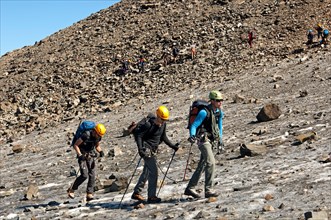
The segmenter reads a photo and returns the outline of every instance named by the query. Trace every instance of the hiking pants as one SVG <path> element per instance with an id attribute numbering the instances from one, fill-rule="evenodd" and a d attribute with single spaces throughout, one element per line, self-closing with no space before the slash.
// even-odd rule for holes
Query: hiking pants
<path id="1" fill-rule="evenodd" d="M 156 157 L 154 156 L 153 156 L 149 158 L 144 158 L 144 167 L 142 173 L 139 178 L 137 183 L 134 189 L 134 193 L 142 194 L 141 193 L 145 185 L 146 181 L 148 181 L 148 198 L 155 197 L 156 195 L 157 181 L 158 177 L 158 173 Z"/>
<path id="2" fill-rule="evenodd" d="M 205 192 L 207 192 L 211 191 L 214 184 L 215 166 L 215 160 L 214 155 L 212 149 L 212 144 L 208 141 L 204 141 L 206 142 L 200 142 L 199 145 L 199 149 L 201 153 L 199 162 L 197 168 L 191 178 L 188 184 L 187 188 L 192 189 L 197 185 L 200 178 L 203 172 L 205 172 Z"/>
<path id="3" fill-rule="evenodd" d="M 88 193 L 92 193 L 94 192 L 95 180 L 95 162 L 94 158 L 91 157 L 85 160 L 78 160 L 81 175 L 77 178 L 76 179 L 72 187 L 73 190 L 77 190 L 80 185 L 88 178 L 87 188 L 86 192 Z"/>

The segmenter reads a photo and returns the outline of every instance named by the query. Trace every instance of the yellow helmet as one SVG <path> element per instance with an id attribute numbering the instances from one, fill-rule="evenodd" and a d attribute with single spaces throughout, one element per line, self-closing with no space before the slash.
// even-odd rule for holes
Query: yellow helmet
<path id="1" fill-rule="evenodd" d="M 317 27 L 321 27 L 322 26 L 320 22 L 319 24 L 318 22 Z"/>
<path id="2" fill-rule="evenodd" d="M 214 90 L 210 92 L 209 95 L 209 99 L 212 100 L 223 100 L 223 96 L 218 90 Z"/>
<path id="3" fill-rule="evenodd" d="M 94 129 L 99 136 L 101 137 L 106 133 L 106 129 L 104 125 L 102 124 L 97 124 Z"/>
<path id="4" fill-rule="evenodd" d="M 159 106 L 157 110 L 156 111 L 157 116 L 164 120 L 168 120 L 169 118 L 169 113 L 168 109 L 164 106 Z"/>

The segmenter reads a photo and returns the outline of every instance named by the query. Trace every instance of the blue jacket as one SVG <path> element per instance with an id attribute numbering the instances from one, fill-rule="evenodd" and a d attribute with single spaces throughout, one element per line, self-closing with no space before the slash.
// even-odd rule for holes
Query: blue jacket
<path id="1" fill-rule="evenodd" d="M 203 110 L 200 110 L 197 116 L 192 124 L 190 128 L 190 137 L 195 136 L 196 136 L 196 132 L 198 127 L 202 124 L 204 120 L 207 116 L 207 111 L 205 109 L 201 109 Z M 219 114 L 218 125 L 220 134 L 220 138 L 222 141 L 222 121 L 224 114 L 224 112 L 219 109 L 218 109 L 214 112 L 216 113 L 220 111 L 221 111 L 220 116 Z"/>

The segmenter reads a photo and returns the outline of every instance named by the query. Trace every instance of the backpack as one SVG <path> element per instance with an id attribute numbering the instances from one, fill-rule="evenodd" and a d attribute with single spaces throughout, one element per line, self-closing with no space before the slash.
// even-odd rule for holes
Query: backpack
<path id="1" fill-rule="evenodd" d="M 179 49 L 178 48 L 174 48 L 173 51 L 173 55 L 176 56 L 179 54 Z"/>
<path id="2" fill-rule="evenodd" d="M 207 113 L 205 120 L 209 120 L 211 115 L 211 111 L 209 107 L 209 102 L 208 102 L 204 100 L 195 100 L 190 107 L 188 121 L 187 129 L 190 129 L 200 110 L 205 109 Z M 204 123 L 202 123 L 197 129 L 196 133 L 199 137 L 199 134 L 201 130 L 204 126 Z M 221 113 L 220 112 L 216 112 L 218 113 L 215 113 L 215 117 L 218 118 L 219 117 Z M 215 119 L 217 120 L 219 119 Z"/>
<path id="3" fill-rule="evenodd" d="M 137 135 L 140 130 L 143 126 L 144 125 L 152 119 L 155 119 L 156 117 L 153 113 L 149 113 L 147 116 L 142 119 L 137 123 L 136 122 L 132 122 L 130 126 L 127 129 L 128 135 L 133 134 L 133 135 L 135 139 L 136 142 L 137 138 Z M 145 134 L 146 135 L 148 132 Z"/>
<path id="4" fill-rule="evenodd" d="M 88 131 L 94 129 L 96 125 L 95 122 L 91 121 L 81 121 L 76 131 L 72 141 L 71 146 L 74 146 L 74 144 L 81 136 L 85 131 Z"/>
<path id="5" fill-rule="evenodd" d="M 197 100 L 193 102 L 189 109 L 189 113 L 187 129 L 190 129 L 191 126 L 198 114 L 200 110 L 204 109 L 208 109 L 208 107 L 209 103 L 207 101 L 203 100 Z M 207 119 L 209 116 L 210 112 L 211 111 L 207 110 Z"/>

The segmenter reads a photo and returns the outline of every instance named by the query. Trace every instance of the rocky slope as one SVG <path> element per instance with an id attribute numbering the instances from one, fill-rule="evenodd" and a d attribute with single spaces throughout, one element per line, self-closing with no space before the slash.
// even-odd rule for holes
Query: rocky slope
<path id="1" fill-rule="evenodd" d="M 305 34 L 307 29 L 311 28 L 319 22 L 326 26 L 330 25 L 330 1 L 303 0 L 299 1 L 270 1 L 200 1 L 196 0 L 178 1 L 133 1 L 127 0 L 101 11 L 28 47 L 8 53 L 1 57 L 0 75 L 1 95 L 1 141 L 5 143 L 34 130 L 41 130 L 68 120 L 102 112 L 113 111 L 118 105 L 125 105 L 127 101 L 133 98 L 156 97 L 169 91 L 184 90 L 197 82 L 202 84 L 224 75 L 235 75 L 243 70 L 249 71 L 253 66 L 265 64 L 273 60 L 281 60 L 293 53 L 302 53 L 305 48 Z M 149 61 L 149 71 L 144 74 L 130 74 L 120 77 L 113 73 L 119 68 L 121 59 L 137 60 L 139 55 L 144 55 Z M 183 55 L 179 65 L 170 65 L 163 68 L 161 59 L 163 47 L 168 48 L 174 43 L 178 44 Z M 254 28 L 258 38 L 254 45 L 254 49 L 249 49 L 246 40 L 247 31 Z M 193 42 L 198 48 L 198 57 L 193 63 L 187 56 L 189 47 Z"/>
<path id="2" fill-rule="evenodd" d="M 109 130 L 103 141 L 103 147 L 108 156 L 98 160 L 98 189 L 96 193 L 96 200 L 86 205 L 84 201 L 85 183 L 77 192 L 75 200 L 67 199 L 66 190 L 74 179 L 72 172 L 77 166 L 74 153 L 68 147 L 68 135 L 74 131 L 78 121 L 66 122 L 60 125 L 31 133 L 12 143 L 5 144 L 1 149 L 1 194 L 0 219 L 79 219 L 84 218 L 101 219 L 105 218 L 120 219 L 198 219 L 308 219 L 308 213 L 313 213 L 314 219 L 327 219 L 331 209 L 330 191 L 331 165 L 329 155 L 331 151 L 330 122 L 330 76 L 330 51 L 321 51 L 317 53 L 311 53 L 306 61 L 300 62 L 303 58 L 294 57 L 262 67 L 255 68 L 249 73 L 243 72 L 234 79 L 228 78 L 178 92 L 170 92 L 159 99 L 134 100 L 126 106 L 118 106 L 118 112 L 101 113 L 88 119 L 104 123 Z M 217 88 L 221 90 L 227 98 L 222 108 L 225 112 L 224 125 L 224 140 L 227 150 L 217 157 L 216 188 L 221 194 L 216 201 L 190 201 L 182 194 L 188 181 L 183 181 L 184 171 L 191 145 L 186 141 L 188 133 L 185 128 L 187 112 L 191 100 L 208 96 L 208 90 Z M 161 104 L 167 105 L 171 111 L 171 118 L 168 128 L 169 137 L 175 141 L 181 141 L 181 148 L 175 156 L 159 195 L 164 202 L 135 209 L 130 198 L 133 188 L 142 169 L 140 165 L 122 202 L 122 209 L 117 209 L 126 187 L 121 181 L 128 182 L 138 162 L 133 137 L 117 138 L 122 135 L 122 130 L 132 121 L 136 121 Z M 256 116 L 263 105 L 271 102 L 281 107 L 282 115 L 274 121 L 257 123 Z M 171 149 L 161 144 L 159 156 L 159 181 L 161 181 L 169 163 L 172 153 Z M 186 176 L 188 178 L 192 175 L 199 158 L 199 151 L 194 144 Z M 254 157 L 241 157 L 240 144 L 256 147 Z M 309 134 L 313 131 L 317 133 L 314 139 L 299 144 L 296 136 Z M 203 176 L 197 189 L 203 189 Z"/>
<path id="3" fill-rule="evenodd" d="M 1 138 L 0 219 L 79 219 L 83 218 L 100 219 L 106 218 L 119 219 L 198 219 L 308 219 L 310 211 L 315 219 L 330 219 L 331 201 L 330 187 L 331 171 L 329 155 L 331 148 L 330 126 L 331 54 L 329 48 L 303 46 L 305 29 L 319 21 L 330 25 L 330 16 L 322 16 L 320 11 L 330 15 L 330 1 L 282 1 L 276 6 L 273 1 L 167 1 L 155 4 L 138 1 L 123 1 L 115 6 L 99 12 L 80 22 L 45 39 L 33 46 L 23 48 L 1 57 Z M 210 89 L 219 89 L 226 97 L 223 108 L 225 112 L 224 131 L 225 152 L 217 156 L 216 188 L 222 195 L 215 201 L 202 200 L 190 201 L 182 194 L 188 181 L 182 181 L 190 147 L 187 141 L 186 118 L 190 103 L 193 99 L 206 97 Z M 181 141 L 182 148 L 176 153 L 160 195 L 164 202 L 134 209 L 130 196 L 141 169 L 140 165 L 123 200 L 122 209 L 117 209 L 126 185 L 138 161 L 135 144 L 131 137 L 118 138 L 127 125 L 157 108 L 161 103 L 167 105 L 171 111 L 171 119 L 169 123 L 169 137 L 175 141 Z M 76 199 L 69 200 L 65 192 L 74 179 L 71 172 L 77 167 L 74 154 L 67 146 L 71 136 L 82 116 L 103 123 L 109 128 L 102 145 L 108 156 L 98 160 L 98 189 L 95 201 L 87 204 L 83 201 L 85 184 L 78 190 Z M 182 62 L 162 67 L 159 59 L 163 44 L 178 43 L 183 51 L 194 40 L 198 46 L 198 59 L 193 61 L 183 58 Z M 136 57 L 144 52 L 149 61 L 149 71 L 143 74 L 133 73 L 123 76 L 113 74 L 120 64 L 113 57 Z M 282 114 L 277 120 L 258 123 L 255 116 L 266 103 L 274 103 L 280 107 Z M 172 156 L 171 149 L 161 144 L 159 158 L 160 182 Z M 251 50 L 240 36 L 251 28 L 257 28 L 258 38 Z M 191 176 L 199 158 L 199 150 L 193 145 L 187 177 Z M 253 157 L 243 156 L 242 143 L 256 151 Z M 312 140 L 298 142 L 298 135 L 307 135 L 316 132 Z M 203 176 L 198 188 L 203 189 Z"/>

